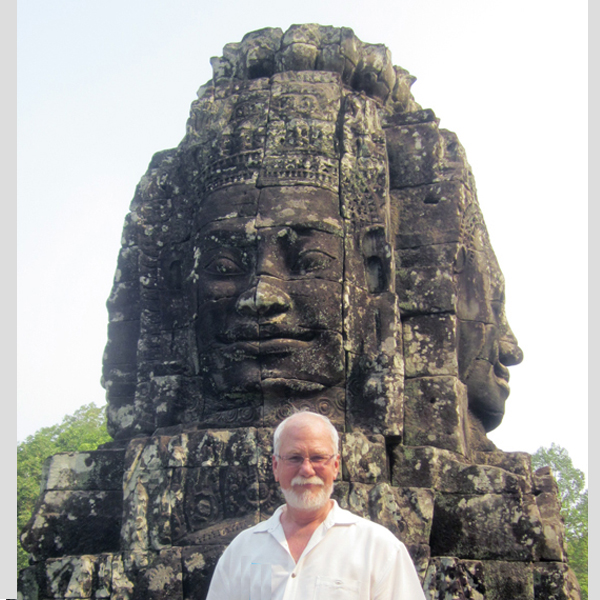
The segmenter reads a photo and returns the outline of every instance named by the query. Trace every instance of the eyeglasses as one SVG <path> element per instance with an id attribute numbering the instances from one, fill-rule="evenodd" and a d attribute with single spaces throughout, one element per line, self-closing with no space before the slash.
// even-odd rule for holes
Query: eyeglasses
<path id="1" fill-rule="evenodd" d="M 330 455 L 314 455 L 307 457 L 300 455 L 293 455 L 287 456 L 275 455 L 280 459 L 287 465 L 297 468 L 301 467 L 307 459 L 313 467 L 319 467 L 323 466 L 331 460 L 336 454 Z"/>

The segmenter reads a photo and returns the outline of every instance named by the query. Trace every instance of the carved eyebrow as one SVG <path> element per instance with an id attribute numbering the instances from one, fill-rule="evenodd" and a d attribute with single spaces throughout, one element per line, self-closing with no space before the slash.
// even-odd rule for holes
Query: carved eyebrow
<path id="1" fill-rule="evenodd" d="M 257 235 L 256 223 L 254 218 L 250 218 L 230 217 L 232 218 L 219 219 L 208 222 L 201 225 L 195 233 L 200 238 L 205 237 L 213 233 L 220 234 L 222 231 L 224 235 L 243 234 L 246 236 Z"/>
<path id="2" fill-rule="evenodd" d="M 312 231 L 318 231 L 319 233 L 323 233 L 333 235 L 339 235 L 343 231 L 341 226 L 336 227 L 332 224 L 327 224 L 320 222 L 316 223 L 298 224 L 288 225 L 288 227 L 299 234 L 299 235 L 306 234 Z"/>
<path id="3" fill-rule="evenodd" d="M 257 230 L 253 227 L 245 227 L 243 223 L 238 222 L 236 227 L 232 224 L 222 225 L 223 222 L 213 223 L 208 224 L 197 233 L 197 244 L 206 246 L 211 244 L 226 245 L 239 245 L 246 246 L 256 241 L 257 237 Z"/>
<path id="4" fill-rule="evenodd" d="M 287 227 L 299 233 L 306 231 L 314 230 L 339 236 L 342 236 L 344 231 L 341 219 L 336 219 L 332 217 L 310 219 L 310 216 L 302 223 L 295 222 L 291 219 L 286 219 L 285 216 L 279 215 L 272 217 L 258 214 L 256 221 L 256 225 L 257 229 L 271 227 Z"/>

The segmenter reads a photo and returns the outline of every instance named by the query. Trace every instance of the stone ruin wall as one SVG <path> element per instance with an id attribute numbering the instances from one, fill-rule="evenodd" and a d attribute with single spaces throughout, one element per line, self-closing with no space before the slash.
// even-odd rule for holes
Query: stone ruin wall
<path id="1" fill-rule="evenodd" d="M 307 25 L 249 33 L 240 44 L 227 44 L 222 57 L 212 60 L 214 76 L 192 105 L 186 136 L 178 148 L 156 154 L 137 188 L 125 226 L 109 308 L 108 342 L 104 362 L 110 432 L 115 440 L 93 452 L 55 455 L 46 462 L 41 498 L 22 538 L 32 564 L 20 574 L 19 595 L 25 599 L 204 599 L 217 558 L 235 534 L 269 516 L 283 501 L 270 469 L 272 428 L 293 410 L 308 408 L 329 416 L 341 432 L 341 470 L 334 494 L 341 506 L 386 526 L 408 546 L 428 599 L 544 600 L 579 597 L 577 582 L 567 563 L 557 487 L 548 468 L 533 473 L 529 454 L 498 451 L 485 435 L 502 417 L 478 405 L 465 364 L 471 347 L 489 328 L 512 337 L 501 306 L 495 321 L 470 325 L 466 297 L 488 305 L 490 289 L 503 292 L 503 282 L 477 202 L 473 176 L 457 136 L 440 128 L 434 112 L 420 107 L 409 92 L 414 78 L 393 63 L 386 47 L 361 43 L 349 29 Z M 199 197 L 250 188 L 248 204 L 264 223 L 287 225 L 279 202 L 293 213 L 296 203 L 273 196 L 278 186 L 312 186 L 339 194 L 344 270 L 324 283 L 320 303 L 339 302 L 339 316 L 330 329 L 344 338 L 340 381 L 307 389 L 311 366 L 302 356 L 294 367 L 309 374 L 297 387 L 259 384 L 259 393 L 220 393 L 200 347 L 194 259 L 199 215 L 214 209 L 199 207 Z M 305 217 L 311 227 L 332 218 L 325 208 Z"/>

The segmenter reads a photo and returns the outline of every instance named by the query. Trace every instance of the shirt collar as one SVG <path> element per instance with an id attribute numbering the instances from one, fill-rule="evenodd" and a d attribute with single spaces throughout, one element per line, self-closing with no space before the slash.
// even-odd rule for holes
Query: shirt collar
<path id="1" fill-rule="evenodd" d="M 347 525 L 356 523 L 360 518 L 347 510 L 341 508 L 335 499 L 333 500 L 334 506 L 327 516 L 324 522 L 327 528 L 337 525 Z"/>
<path id="2" fill-rule="evenodd" d="M 358 522 L 359 517 L 347 510 L 341 508 L 334 498 L 332 507 L 323 524 L 327 530 L 336 525 L 349 525 Z M 281 505 L 269 519 L 258 524 L 254 528 L 254 533 L 271 532 L 280 526 L 280 515 L 285 505 Z"/>

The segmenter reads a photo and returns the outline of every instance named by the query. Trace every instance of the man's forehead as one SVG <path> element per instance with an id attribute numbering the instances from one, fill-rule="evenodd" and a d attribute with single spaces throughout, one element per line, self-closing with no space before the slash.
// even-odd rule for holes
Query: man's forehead
<path id="1" fill-rule="evenodd" d="M 306 443 L 309 444 L 330 444 L 331 440 L 331 435 L 329 429 L 323 421 L 315 419 L 305 419 L 301 418 L 287 423 L 281 434 L 281 441 L 287 445 L 293 445 Z"/>
<path id="2" fill-rule="evenodd" d="M 287 453 L 301 452 L 306 449 L 310 452 L 325 452 L 331 450 L 331 437 L 324 433 L 319 434 L 304 436 L 297 436 L 293 435 L 289 436 L 282 436 L 281 445 L 282 452 Z"/>
<path id="3" fill-rule="evenodd" d="M 213 192 L 203 200 L 197 215 L 196 228 L 200 229 L 211 223 L 229 220 L 245 219 L 256 217 L 256 228 L 280 226 L 303 227 L 335 233 L 341 233 L 343 229 L 338 195 L 326 189 L 309 186 L 282 186 L 259 189 L 248 185 L 236 185 Z"/>

